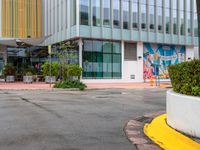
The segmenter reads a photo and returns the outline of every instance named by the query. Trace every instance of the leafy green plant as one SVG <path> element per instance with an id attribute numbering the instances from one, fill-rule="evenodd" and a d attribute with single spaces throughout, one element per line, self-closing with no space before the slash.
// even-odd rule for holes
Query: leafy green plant
<path id="1" fill-rule="evenodd" d="M 5 65 L 3 71 L 3 75 L 6 76 L 14 76 L 16 72 L 16 71 L 15 67 L 9 64 L 7 65 Z"/>
<path id="2" fill-rule="evenodd" d="M 26 76 L 32 76 L 34 74 L 32 72 L 28 72 L 27 71 Z"/>
<path id="3" fill-rule="evenodd" d="M 178 93 L 195 96 L 200 96 L 200 60 L 195 60 L 188 62 L 184 62 L 180 64 L 173 66 L 169 66 L 169 73 L 171 80 L 173 88 L 174 91 Z"/>
<path id="4" fill-rule="evenodd" d="M 69 78 L 72 77 L 78 77 L 79 80 L 82 73 L 82 68 L 78 67 L 80 66 L 76 64 L 69 64 L 67 68 L 67 73 Z"/>
<path id="5" fill-rule="evenodd" d="M 59 73 L 59 67 L 60 67 L 58 62 L 53 62 L 51 63 L 47 61 L 40 67 L 42 68 L 42 72 L 43 76 L 51 76 L 49 75 L 56 76 L 57 77 Z M 51 70 L 50 68 L 51 66 Z"/>
<path id="6" fill-rule="evenodd" d="M 73 58 L 75 58 L 74 52 L 73 54 L 72 51 L 76 51 L 75 49 L 75 45 L 74 43 L 66 42 L 60 42 L 58 50 L 56 52 L 52 53 L 53 56 L 57 56 L 59 59 L 60 66 L 61 72 L 61 78 L 62 80 L 66 80 L 68 77 L 68 71 L 67 73 L 68 65 L 68 61 Z"/>
<path id="7" fill-rule="evenodd" d="M 88 87 L 83 83 L 82 82 L 77 80 L 78 81 L 64 80 L 66 81 L 61 81 L 57 82 L 54 86 L 54 88 L 61 88 L 65 89 L 72 88 L 78 88 L 80 90 L 86 90 L 84 89 Z"/>

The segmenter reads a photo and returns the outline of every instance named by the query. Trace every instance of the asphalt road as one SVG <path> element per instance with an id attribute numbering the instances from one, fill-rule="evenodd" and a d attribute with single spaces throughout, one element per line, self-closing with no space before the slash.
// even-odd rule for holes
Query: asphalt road
<path id="1" fill-rule="evenodd" d="M 135 118 L 144 114 L 162 110 L 165 110 L 165 102 L 166 90 L 162 89 L 150 89 L 114 90 L 108 89 L 110 90 L 92 90 L 83 92 L 57 91 L 0 91 L 0 150 L 135 150 L 135 147 L 127 140 L 123 130 L 123 128 L 128 120 Z"/>

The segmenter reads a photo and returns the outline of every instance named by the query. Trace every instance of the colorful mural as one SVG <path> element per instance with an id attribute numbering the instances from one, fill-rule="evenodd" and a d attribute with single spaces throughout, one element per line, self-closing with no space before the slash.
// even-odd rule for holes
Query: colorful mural
<path id="1" fill-rule="evenodd" d="M 178 46 L 157 44 L 153 44 L 145 43 L 144 46 L 144 57 L 143 55 L 144 61 L 144 79 L 147 80 L 153 78 L 154 78 L 159 75 L 160 79 L 169 79 L 168 70 L 169 69 L 167 69 L 169 65 L 174 65 L 185 61 L 185 46 Z"/>

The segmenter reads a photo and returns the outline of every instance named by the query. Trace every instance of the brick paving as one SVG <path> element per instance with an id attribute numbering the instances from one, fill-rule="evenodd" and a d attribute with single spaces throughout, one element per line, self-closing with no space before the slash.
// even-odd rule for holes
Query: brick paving
<path id="1" fill-rule="evenodd" d="M 53 88 L 49 86 L 51 85 L 50 84 L 42 83 L 43 82 L 39 83 L 26 84 L 22 82 L 18 82 L 10 83 L 1 82 L 0 85 L 0 90 L 50 90 Z"/>
<path id="2" fill-rule="evenodd" d="M 161 150 L 161 148 L 155 144 L 144 134 L 143 129 L 145 124 L 151 122 L 153 118 L 162 114 L 166 112 L 162 111 L 159 111 L 161 112 L 151 113 L 153 114 L 147 114 L 141 117 L 139 117 L 129 121 L 126 125 L 124 129 L 124 131 L 127 137 L 131 143 L 135 145 L 138 150 Z"/>
<path id="3" fill-rule="evenodd" d="M 120 89 L 125 89 L 140 88 L 156 88 L 155 83 L 154 86 L 151 86 L 150 83 L 87 83 L 88 89 L 113 89 L 111 88 Z M 169 85 L 170 87 L 170 85 L 169 81 L 168 83 L 164 82 L 165 83 L 161 83 L 162 88 L 167 88 Z"/>
<path id="4" fill-rule="evenodd" d="M 158 88 L 149 84 L 151 83 L 86 83 L 89 90 L 90 89 L 126 89 L 143 88 Z M 51 90 L 53 86 L 50 87 L 50 84 L 47 84 L 43 82 L 35 82 L 31 84 L 26 84 L 22 82 L 18 82 L 10 83 L 0 82 L 0 90 L 41 90 L 39 89 L 47 90 Z M 168 88 L 170 85 L 170 83 L 162 83 L 160 87 L 163 88 Z"/>

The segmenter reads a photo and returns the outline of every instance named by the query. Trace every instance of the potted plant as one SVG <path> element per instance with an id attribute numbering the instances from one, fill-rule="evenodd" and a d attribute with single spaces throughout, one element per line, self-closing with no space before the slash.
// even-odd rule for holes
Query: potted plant
<path id="1" fill-rule="evenodd" d="M 82 73 L 82 68 L 78 67 L 80 66 L 76 64 L 69 64 L 67 68 L 67 71 L 68 79 L 74 81 L 75 80 L 79 80 Z"/>
<path id="2" fill-rule="evenodd" d="M 167 123 L 173 128 L 186 134 L 191 136 L 200 138 L 200 122 L 199 118 L 200 110 L 199 108 L 200 104 L 200 60 L 195 60 L 188 62 L 184 62 L 174 66 L 170 66 L 169 69 L 169 73 L 173 88 L 173 90 L 169 90 L 167 93 Z"/>
<path id="3" fill-rule="evenodd" d="M 42 66 L 42 71 L 43 75 L 45 78 L 45 82 L 48 83 L 55 83 L 59 73 L 59 64 L 58 62 L 54 62 L 50 63 L 51 62 L 45 62 Z"/>
<path id="4" fill-rule="evenodd" d="M 26 83 L 33 83 L 33 76 L 32 72 L 28 71 L 30 72 L 27 72 L 25 76 L 23 76 L 23 82 Z"/>
<path id="5" fill-rule="evenodd" d="M 7 65 L 5 65 L 3 71 L 3 73 L 6 79 L 6 82 L 14 82 L 15 80 L 15 71 L 16 73 L 15 67 L 9 64 Z"/>

